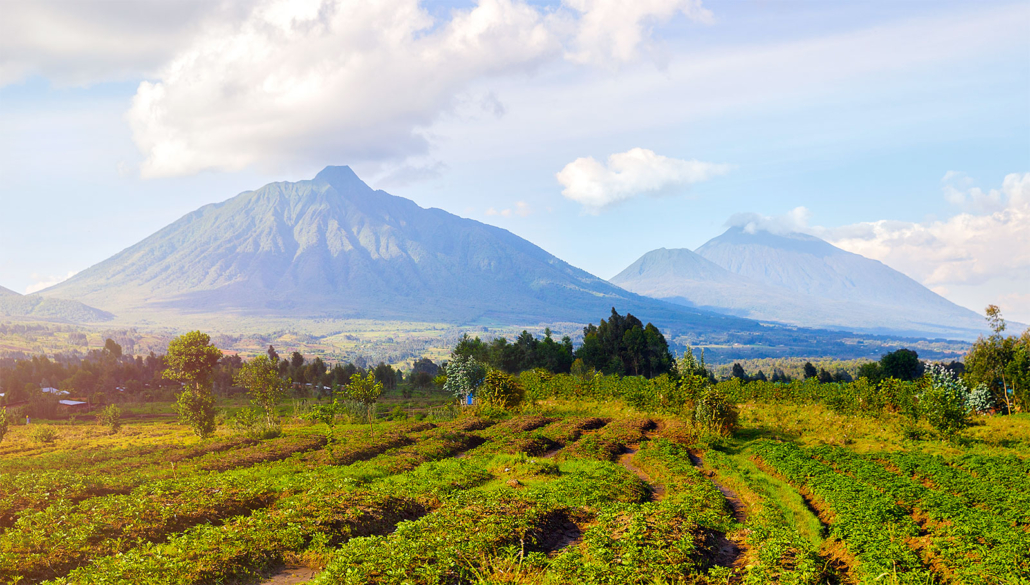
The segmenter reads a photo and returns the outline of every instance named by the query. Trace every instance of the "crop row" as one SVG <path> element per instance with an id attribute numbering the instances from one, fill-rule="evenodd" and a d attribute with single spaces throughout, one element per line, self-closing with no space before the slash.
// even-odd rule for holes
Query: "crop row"
<path id="1" fill-rule="evenodd" d="M 625 449 L 629 445 L 639 443 L 648 439 L 647 432 L 657 427 L 655 422 L 648 418 L 635 417 L 618 419 L 609 423 L 598 431 L 585 436 L 567 447 L 556 455 L 559 460 L 578 458 L 587 458 L 614 461 Z"/>
<path id="2" fill-rule="evenodd" d="M 1030 523 L 1030 493 L 1016 489 L 1011 489 L 1007 485 L 989 481 L 948 464 L 943 457 L 911 452 L 899 452 L 881 455 L 879 459 L 903 472 L 920 480 L 928 481 L 938 488 L 954 495 L 969 505 L 977 506 L 1003 517 L 1011 523 L 1026 524 Z"/>
<path id="3" fill-rule="evenodd" d="M 516 417 L 477 434 L 488 441 L 469 454 L 505 453 L 512 454 L 520 452 L 535 456 L 543 455 L 548 452 L 565 446 L 579 439 L 585 431 L 597 429 L 607 424 L 607 420 L 593 417 L 580 417 L 564 419 L 556 422 L 542 417 Z"/>
<path id="4" fill-rule="evenodd" d="M 547 565 L 547 575 L 554 583 L 635 584 L 677 582 L 724 582 L 729 577 L 731 559 L 723 557 L 718 548 L 734 525 L 721 492 L 691 464 L 686 448 L 663 439 L 643 444 L 632 460 L 656 482 L 661 482 L 667 492 L 663 500 L 655 502 L 630 502 L 614 503 L 601 508 L 593 525 L 585 531 L 582 542 L 564 550 Z"/>
<path id="5" fill-rule="evenodd" d="M 229 441 L 212 444 L 213 449 L 189 448 L 169 454 L 170 459 L 159 461 L 146 457 L 145 462 L 135 459 L 133 465 L 104 468 L 84 474 L 79 471 L 63 469 L 45 472 L 22 472 L 0 476 L 0 528 L 11 527 L 20 511 L 38 510 L 58 500 L 77 502 L 93 497 L 110 494 L 127 494 L 134 488 L 148 482 L 187 476 L 195 472 L 221 471 L 284 459 L 295 453 L 317 449 L 326 443 L 322 435 L 301 434 L 285 436 L 260 442 L 252 439 L 235 442 Z"/>
<path id="6" fill-rule="evenodd" d="M 954 582 L 975 585 L 993 583 L 1026 583 L 1030 578 L 1030 549 L 1026 532 L 992 514 L 968 505 L 966 501 L 951 494 L 928 488 L 910 478 L 896 474 L 867 458 L 845 449 L 827 446 L 811 450 L 814 456 L 862 482 L 883 492 L 895 501 L 912 510 L 923 522 L 931 537 L 926 545 L 927 553 L 946 567 L 945 576 Z"/>
<path id="7" fill-rule="evenodd" d="M 197 458 L 210 453 L 217 453 L 256 443 L 255 439 L 242 436 L 210 439 L 187 445 L 171 443 L 155 443 L 126 446 L 121 445 L 91 448 L 87 457 L 78 449 L 60 448 L 56 451 L 35 456 L 13 458 L 0 462 L 0 473 L 7 474 L 26 472 L 39 472 L 53 469 L 80 470 L 103 473 L 124 473 L 142 467 Z"/>
<path id="8" fill-rule="evenodd" d="M 358 428 L 341 433 L 330 450 L 324 450 L 326 436 L 308 430 L 262 441 L 247 439 L 219 441 L 170 452 L 162 452 L 170 458 L 166 461 L 148 461 L 147 467 L 137 469 L 138 460 L 134 460 L 131 472 L 115 473 L 121 466 L 84 474 L 71 470 L 59 470 L 43 473 L 26 472 L 0 476 L 0 531 L 12 526 L 20 513 L 30 510 L 40 510 L 61 500 L 76 503 L 94 497 L 112 494 L 129 494 L 133 489 L 146 483 L 171 479 L 181 479 L 211 471 L 226 471 L 285 459 L 299 453 L 307 453 L 302 459 L 310 466 L 330 464 L 340 465 L 367 458 L 403 444 L 407 435 L 434 427 L 428 423 L 397 425 L 386 434 L 387 443 L 367 443 L 367 430 Z"/>
<path id="9" fill-rule="evenodd" d="M 0 579 L 21 575 L 36 578 L 53 577 L 82 564 L 88 559 L 128 550 L 145 542 L 162 539 L 170 534 L 200 523 L 217 523 L 226 518 L 266 507 L 289 493 L 305 490 L 332 468 L 320 468 L 314 471 L 298 456 L 291 459 L 222 473 L 197 473 L 187 477 L 153 482 L 137 488 L 130 494 L 93 498 L 76 504 L 60 501 L 39 512 L 24 514 L 13 528 L 0 537 Z M 364 444 L 356 440 L 354 449 L 370 455 L 412 442 L 404 434 L 383 434 L 374 451 L 367 451 Z M 381 469 L 404 468 L 422 462 L 419 458 L 400 451 L 380 461 Z M 419 438 L 433 446 L 442 434 L 451 440 L 446 431 L 430 432 Z"/>
<path id="10" fill-rule="evenodd" d="M 442 583 L 487 581 L 515 575 L 538 574 L 546 569 L 551 555 L 569 545 L 580 532 L 580 526 L 590 521 L 597 509 L 616 504 L 632 505 L 644 501 L 648 493 L 642 482 L 617 465 L 600 461 L 569 461 L 560 466 L 522 456 L 469 456 L 459 461 L 491 468 L 502 482 L 500 487 L 456 493 L 434 512 L 416 521 L 401 523 L 392 535 L 351 539 L 340 548 L 318 582 L 325 584 L 360 583 Z M 517 476 L 527 482 L 503 482 L 504 478 Z"/>
<path id="11" fill-rule="evenodd" d="M 904 509 L 895 504 L 894 500 L 878 490 L 813 459 L 800 448 L 792 444 L 761 441 L 752 444 L 753 452 L 768 466 L 796 488 L 809 495 L 822 510 L 831 527 L 829 536 L 841 541 L 857 560 L 854 575 L 860 583 L 882 582 L 884 576 L 892 576 L 896 583 L 926 583 L 934 581 L 934 576 L 922 563 L 919 556 L 907 545 L 908 541 L 919 537 L 919 528 Z"/>
<path id="12" fill-rule="evenodd" d="M 1007 486 L 1014 490 L 1025 492 L 1030 491 L 1030 460 L 1020 458 L 1014 455 L 992 456 L 987 455 L 967 454 L 956 459 L 954 463 L 985 480 L 1000 485 Z"/>
<path id="13" fill-rule="evenodd" d="M 386 476 L 378 461 L 372 460 L 347 468 L 330 469 L 305 491 L 282 498 L 273 507 L 230 519 L 222 525 L 199 525 L 159 543 L 146 543 L 123 554 L 103 557 L 50 584 L 146 584 L 151 585 L 209 583 L 250 576 L 262 570 L 305 555 L 326 555 L 337 545 L 351 538 L 388 533 L 399 521 L 417 518 L 439 504 L 440 498 L 451 492 L 470 489 L 490 478 L 466 461 L 458 460 L 422 464 L 405 474 Z M 451 445 L 451 452 L 462 445 Z"/>

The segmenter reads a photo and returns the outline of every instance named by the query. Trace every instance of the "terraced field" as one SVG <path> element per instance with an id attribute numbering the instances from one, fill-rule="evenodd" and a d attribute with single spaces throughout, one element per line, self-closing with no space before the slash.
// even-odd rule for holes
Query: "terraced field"
<path id="1" fill-rule="evenodd" d="M 978 453 L 974 448 L 943 455 L 916 449 L 870 450 L 778 439 L 747 428 L 735 438 L 700 442 L 689 422 L 616 408 L 570 408 L 555 402 L 530 413 L 494 420 L 469 416 L 451 421 L 379 423 L 372 441 L 367 426 L 343 426 L 328 442 L 322 425 L 287 426 L 282 436 L 264 441 L 227 436 L 201 441 L 151 432 L 136 445 L 71 443 L 46 449 L 9 449 L 0 462 L 0 583 L 121 584 L 298 583 L 297 573 L 317 584 L 402 583 L 794 583 L 1030 583 L 1030 461 L 1019 454 Z"/>

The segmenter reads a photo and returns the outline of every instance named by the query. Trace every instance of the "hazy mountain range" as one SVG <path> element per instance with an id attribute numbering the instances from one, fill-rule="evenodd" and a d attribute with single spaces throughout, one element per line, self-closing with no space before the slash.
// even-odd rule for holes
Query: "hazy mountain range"
<path id="1" fill-rule="evenodd" d="M 219 313 L 233 315 L 414 320 L 423 322 L 532 324 L 544 322 L 589 322 L 607 316 L 612 307 L 643 314 L 652 321 L 708 330 L 757 327 L 756 323 L 709 312 L 687 309 L 630 293 L 561 260 L 508 231 L 436 209 L 424 209 L 409 200 L 371 189 L 347 167 L 327 167 L 310 181 L 278 182 L 196 210 L 133 246 L 47 290 L 42 295 L 70 298 L 122 314 L 189 313 Z"/>
<path id="2" fill-rule="evenodd" d="M 884 265 L 838 249 L 812 236 L 753 234 L 734 228 L 696 251 L 663 249 L 650 252 L 609 282 L 574 267 L 508 231 L 436 209 L 424 209 L 409 200 L 367 187 L 348 167 L 327 167 L 311 180 L 274 183 L 198 209 L 125 250 L 40 293 L 24 296 L 6 291 L 0 299 L 25 314 L 57 310 L 85 321 L 108 319 L 114 313 L 122 323 L 161 323 L 182 326 L 189 315 L 213 316 L 227 329 L 239 318 L 279 318 L 298 324 L 313 320 L 365 319 L 494 326 L 597 322 L 615 307 L 622 313 L 631 312 L 675 335 L 730 347 L 821 348 L 831 341 L 846 345 L 840 334 L 763 325 L 758 320 L 808 326 L 925 336 L 974 337 L 983 321 Z"/>
<path id="3" fill-rule="evenodd" d="M 37 294 L 23 295 L 9 289 L 0 286 L 0 316 L 15 317 L 27 317 L 51 320 L 86 323 L 107 321 L 115 317 L 110 313 L 96 309 L 79 302 L 56 298 L 51 298 Z"/>
<path id="4" fill-rule="evenodd" d="M 611 279 L 612 283 L 634 292 L 682 304 L 760 320 L 805 326 L 931 337 L 973 338 L 985 328 L 983 317 L 944 298 L 908 277 L 879 262 L 839 249 L 816 237 L 798 233 L 779 235 L 762 230 L 751 232 L 735 226 L 693 251 L 686 249 L 660 249 L 649 252 Z"/>

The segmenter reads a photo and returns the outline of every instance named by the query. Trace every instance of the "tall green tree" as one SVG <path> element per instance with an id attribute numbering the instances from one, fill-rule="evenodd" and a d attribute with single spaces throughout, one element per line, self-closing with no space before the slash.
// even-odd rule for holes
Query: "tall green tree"
<path id="1" fill-rule="evenodd" d="M 277 365 L 266 355 L 259 355 L 252 360 L 244 363 L 236 375 L 234 381 L 238 385 L 247 389 L 254 403 L 259 405 L 265 410 L 265 425 L 270 428 L 275 426 L 275 408 L 282 399 L 291 384 L 291 380 L 280 377 Z"/>
<path id="2" fill-rule="evenodd" d="M 210 382 L 213 371 L 223 353 L 210 343 L 210 336 L 199 331 L 192 331 L 174 338 L 170 343 L 165 357 L 166 369 L 163 374 L 165 378 L 181 382 L 185 387 L 179 395 L 177 404 L 181 421 L 191 427 L 198 436 L 207 437 L 215 431 L 215 417 L 214 400 L 211 394 Z"/>
<path id="3" fill-rule="evenodd" d="M 584 328 L 584 343 L 575 353 L 574 357 L 582 360 L 585 365 L 608 374 L 631 375 L 638 375 L 650 378 L 672 371 L 674 361 L 664 337 L 654 324 L 649 323 L 645 326 L 642 322 L 631 314 L 619 315 L 614 307 L 608 320 L 602 319 L 598 325 L 590 324 Z"/>
<path id="4" fill-rule="evenodd" d="M 985 311 L 992 334 L 985 338 L 981 336 L 973 345 L 965 358 L 965 370 L 964 377 L 967 384 L 973 388 L 982 383 L 991 389 L 998 402 L 1005 404 L 1007 412 L 1011 414 L 1014 407 L 1024 411 L 1030 410 L 1030 329 L 1019 337 L 1002 335 L 1007 325 L 998 307 L 990 304 Z"/>
<path id="5" fill-rule="evenodd" d="M 910 381 L 919 378 L 923 373 L 923 366 L 918 357 L 917 352 L 903 348 L 886 354 L 881 357 L 879 364 L 879 371 L 882 378 L 893 378 L 904 381 Z"/>

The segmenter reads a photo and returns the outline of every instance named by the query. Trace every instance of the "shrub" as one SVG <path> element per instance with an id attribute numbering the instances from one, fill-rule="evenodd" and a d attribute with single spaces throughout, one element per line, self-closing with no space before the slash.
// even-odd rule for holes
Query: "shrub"
<path id="1" fill-rule="evenodd" d="M 523 387 L 514 377 L 499 370 L 491 370 L 486 374 L 484 381 L 477 394 L 484 404 L 506 409 L 513 409 L 520 405 L 525 397 L 525 391 Z"/>
<path id="2" fill-rule="evenodd" d="M 249 435 L 253 433 L 258 422 L 259 414 L 256 409 L 246 408 L 238 411 L 229 418 L 227 422 L 230 427 L 235 433 Z"/>
<path id="3" fill-rule="evenodd" d="M 472 357 L 457 356 L 446 366 L 446 379 L 443 386 L 444 390 L 452 394 L 464 404 L 468 396 L 472 393 L 482 384 L 485 374 L 485 368 Z"/>
<path id="4" fill-rule="evenodd" d="M 6 407 L 2 407 L 4 408 L 0 408 L 0 441 L 1 443 L 8 430 L 9 426 L 9 420 Z"/>
<path id="5" fill-rule="evenodd" d="M 408 417 L 407 413 L 402 406 L 399 405 L 394 407 L 391 411 L 389 415 L 389 419 L 393 421 L 399 421 L 406 420 Z"/>
<path id="6" fill-rule="evenodd" d="M 967 407 L 969 412 L 982 414 L 990 411 L 995 405 L 995 398 L 989 387 L 985 383 L 980 383 L 970 392 L 967 401 Z"/>
<path id="7" fill-rule="evenodd" d="M 705 431 L 713 434 L 724 435 L 731 434 L 737 425 L 738 413 L 734 404 L 715 386 L 711 386 L 704 389 L 696 400 L 694 412 L 694 421 Z"/>
<path id="8" fill-rule="evenodd" d="M 36 426 L 33 430 L 30 436 L 31 440 L 34 442 L 42 444 L 49 444 L 54 442 L 58 436 L 56 432 L 51 426 Z"/>
<path id="9" fill-rule="evenodd" d="M 932 364 L 926 372 L 925 389 L 919 398 L 919 410 L 933 428 L 946 437 L 952 437 L 969 425 L 969 389 L 958 380 L 954 373 L 939 364 Z"/>
<path id="10" fill-rule="evenodd" d="M 216 426 L 214 400 L 209 392 L 186 389 L 178 395 L 177 408 L 180 421 L 193 429 L 194 433 L 203 439 L 214 433 Z"/>
<path id="11" fill-rule="evenodd" d="M 121 427 L 121 416 L 122 412 L 120 408 L 112 404 L 100 410 L 97 415 L 96 419 L 98 425 L 107 426 L 112 434 L 117 433 Z"/>

